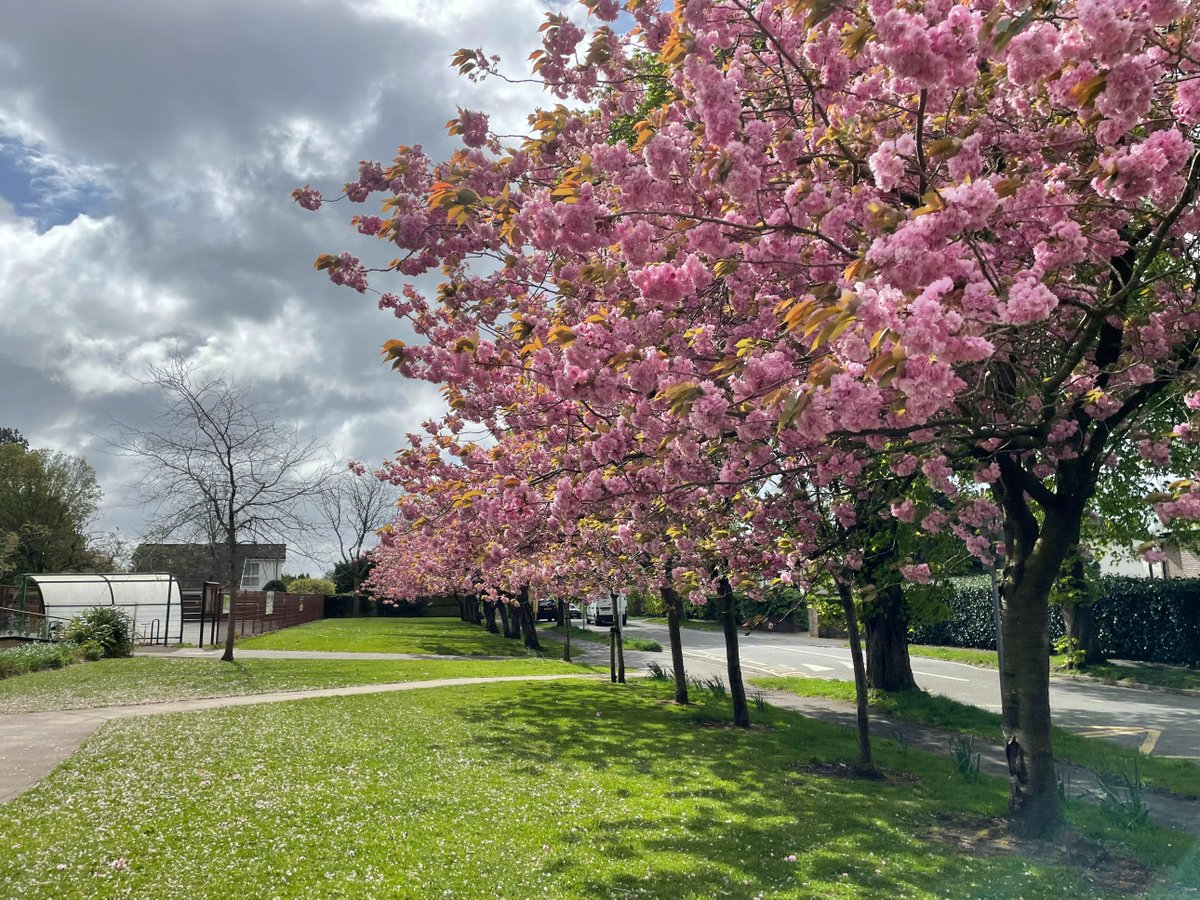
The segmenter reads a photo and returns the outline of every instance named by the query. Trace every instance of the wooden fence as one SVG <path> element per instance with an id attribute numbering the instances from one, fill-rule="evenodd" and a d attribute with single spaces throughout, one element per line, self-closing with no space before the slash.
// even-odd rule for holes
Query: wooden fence
<path id="1" fill-rule="evenodd" d="M 240 638 L 271 632 L 324 618 L 325 596 L 272 592 L 269 598 L 266 592 L 244 592 L 238 595 L 235 622 L 236 636 Z M 224 635 L 228 614 L 224 612 L 214 616 L 217 609 L 221 609 L 222 599 L 220 593 L 206 595 L 203 623 L 203 643 L 217 643 Z"/>

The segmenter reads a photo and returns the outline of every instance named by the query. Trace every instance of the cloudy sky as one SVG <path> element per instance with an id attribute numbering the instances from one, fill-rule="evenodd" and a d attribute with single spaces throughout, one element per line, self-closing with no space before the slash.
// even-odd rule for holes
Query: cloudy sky
<path id="1" fill-rule="evenodd" d="M 534 0 L 110 0 L 49 0 L 10 5 L 0 39 L 0 424 L 18 428 L 33 444 L 85 455 L 97 469 L 106 499 L 98 530 L 116 529 L 133 541 L 147 529 L 129 462 L 101 452 L 113 420 L 143 422 L 157 399 L 137 382 L 147 363 L 165 360 L 175 349 L 204 372 L 225 372 L 307 433 L 321 436 L 335 457 L 380 460 L 401 445 L 405 433 L 439 409 L 434 390 L 405 382 L 379 363 L 378 347 L 388 338 L 407 336 L 398 321 L 377 309 L 371 299 L 331 285 L 310 267 L 316 253 L 348 249 L 370 258 L 371 245 L 347 224 L 356 208 L 341 204 L 308 214 L 290 200 L 291 189 L 309 183 L 332 193 L 353 176 L 359 159 L 391 159 L 396 145 L 421 143 L 436 157 L 452 147 L 443 127 L 458 107 L 506 111 L 516 122 L 539 98 L 495 82 L 474 86 L 449 70 L 449 55 L 463 45 L 501 54 L 510 72 L 522 72 L 547 3 Z"/>

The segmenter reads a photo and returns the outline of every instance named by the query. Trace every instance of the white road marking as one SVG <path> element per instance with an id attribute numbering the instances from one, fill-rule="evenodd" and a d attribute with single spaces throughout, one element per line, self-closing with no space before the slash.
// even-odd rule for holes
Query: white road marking
<path id="1" fill-rule="evenodd" d="M 799 653 L 827 657 L 844 663 L 845 659 L 846 653 L 838 654 L 805 648 L 781 647 L 773 647 L 772 649 L 782 650 L 788 652 Z"/>
<path id="2" fill-rule="evenodd" d="M 828 667 L 809 663 L 801 663 L 804 667 L 815 672 L 835 671 L 832 667 Z"/>
<path id="3" fill-rule="evenodd" d="M 961 682 L 969 682 L 969 679 L 950 676 L 913 670 L 913 675 L 920 675 L 926 677 L 932 677 L 939 678 Z"/>

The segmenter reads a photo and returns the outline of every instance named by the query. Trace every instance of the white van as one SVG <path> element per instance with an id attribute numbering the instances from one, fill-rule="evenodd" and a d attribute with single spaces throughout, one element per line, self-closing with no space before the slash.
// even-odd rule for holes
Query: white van
<path id="1" fill-rule="evenodd" d="M 585 606 L 585 622 L 590 624 L 613 625 L 613 602 L 609 596 L 596 598 L 590 599 Z M 621 616 L 621 626 L 627 625 L 627 602 L 624 594 L 619 594 L 617 598 L 617 603 Z"/>

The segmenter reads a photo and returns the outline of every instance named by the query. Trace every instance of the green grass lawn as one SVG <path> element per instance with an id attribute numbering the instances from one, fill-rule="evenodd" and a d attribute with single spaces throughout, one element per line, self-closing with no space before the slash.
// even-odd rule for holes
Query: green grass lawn
<path id="1" fill-rule="evenodd" d="M 8 896 L 372 897 L 758 897 L 1100 897 L 1108 892 L 1088 881 L 1089 872 L 1043 863 L 1036 854 L 965 852 L 930 835 L 958 819 L 997 815 L 1005 808 L 1005 785 L 994 778 L 972 784 L 950 777 L 950 760 L 879 742 L 880 762 L 911 774 L 903 783 L 864 782 L 812 773 L 809 763 L 853 758 L 852 732 L 775 709 L 758 716 L 765 725 L 748 733 L 721 726 L 726 704 L 680 709 L 664 702 L 668 685 L 504 685 L 322 700 L 111 722 L 40 786 L 7 805 L 0 826 L 0 881 Z M 1187 836 L 1150 827 L 1120 837 L 1143 857 L 1187 884 L 1199 876 Z M 1073 806 L 1070 814 L 1086 831 L 1096 831 L 1095 815 Z"/>
<path id="2" fill-rule="evenodd" d="M 911 656 L 938 659 L 962 663 L 984 668 L 997 668 L 996 651 L 970 648 L 966 648 L 914 645 L 909 645 L 909 652 Z"/>
<path id="3" fill-rule="evenodd" d="M 1192 690 L 1200 690 L 1200 670 L 1145 664 L 1134 666 L 1103 663 L 1086 667 L 1079 674 L 1129 683 Z"/>
<path id="4" fill-rule="evenodd" d="M 1200 797 L 1200 767 L 1191 761 L 1147 756 L 1099 738 L 1089 738 L 1055 727 L 1053 740 L 1056 758 L 1078 765 L 1104 770 L 1118 764 L 1137 760 L 1141 776 L 1147 784 L 1188 797 Z M 1001 720 L 998 714 L 943 697 L 919 691 L 889 693 L 873 692 L 871 708 L 884 715 L 957 731 L 995 741 L 1001 740 Z M 750 684 L 762 688 L 788 691 L 800 696 L 825 697 L 853 703 L 856 699 L 853 682 L 814 678 L 751 678 Z"/>
<path id="5" fill-rule="evenodd" d="M 571 642 L 579 640 L 594 643 L 608 645 L 610 638 L 609 631 L 607 626 L 584 629 L 577 626 L 571 626 Z M 663 648 L 661 643 L 656 640 L 632 637 L 627 634 L 623 636 L 624 649 L 657 652 L 661 652 Z M 545 627 L 541 630 L 564 640 L 564 631 L 562 627 L 556 625 L 549 627 Z"/>
<path id="6" fill-rule="evenodd" d="M 1194 690 L 1200 690 L 1200 671 L 1179 667 L 1142 663 L 1117 664 L 1107 663 L 1092 665 L 1078 671 L 1067 669 L 1065 655 L 1052 653 L 1050 660 L 1053 673 L 1076 674 L 1126 682 L 1132 685 L 1147 685 Z M 997 655 L 995 651 L 979 649 L 910 645 L 911 656 L 941 659 L 987 668 L 997 668 Z"/>
<path id="7" fill-rule="evenodd" d="M 689 619 L 685 619 L 680 622 L 682 628 L 688 628 L 696 630 L 713 631 L 722 631 L 722 625 L 718 622 L 705 620 Z M 644 616 L 639 618 L 649 622 L 665 626 L 668 619 L 664 616 Z"/>
<path id="8" fill-rule="evenodd" d="M 399 653 L 443 655 L 482 656 L 527 656 L 528 652 L 520 641 L 489 633 L 482 627 L 463 622 L 455 618 L 436 618 L 379 617 L 371 618 L 326 619 L 238 641 L 238 645 L 247 649 Z"/>
<path id="9" fill-rule="evenodd" d="M 145 703 L 177 699 L 254 694 L 271 692 L 459 677 L 587 672 L 592 670 L 547 659 L 529 658 L 506 660 L 331 660 L 243 659 L 230 664 L 211 659 L 164 658 L 147 656 L 82 663 L 63 669 L 42 671 L 0 680 L 0 714 Z"/>

